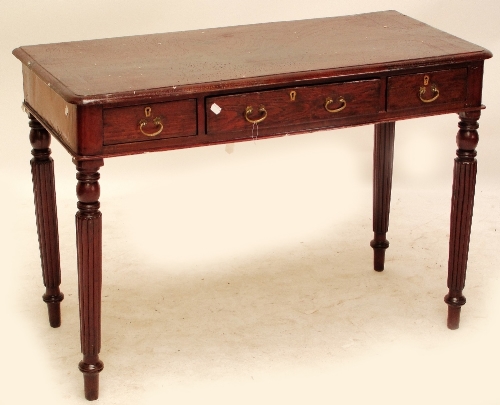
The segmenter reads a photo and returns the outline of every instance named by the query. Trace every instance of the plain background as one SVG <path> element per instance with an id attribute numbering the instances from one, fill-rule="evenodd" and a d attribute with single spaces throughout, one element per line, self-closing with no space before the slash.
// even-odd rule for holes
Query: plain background
<path id="1" fill-rule="evenodd" d="M 479 168 L 469 267 L 461 329 L 451 332 L 445 328 L 445 307 L 448 223 L 457 118 L 456 114 L 397 123 L 393 194 L 386 272 L 379 274 L 371 270 L 371 179 L 372 127 L 366 127 L 236 144 L 233 149 L 219 146 L 105 160 L 101 173 L 101 209 L 104 218 L 103 361 L 101 400 L 102 404 L 295 403 L 409 403 L 500 404 L 497 367 L 500 360 L 499 293 L 500 200 L 497 121 L 500 102 L 500 34 L 500 3 L 496 0 L 307 1 L 105 1 L 70 2 L 62 0 L 26 1 L 3 0 L 0 5 L 0 123 L 0 164 L 2 314 L 1 403 L 83 404 L 82 378 L 76 364 L 80 361 L 76 283 L 76 259 L 73 215 L 76 210 L 75 171 L 69 156 L 55 141 L 52 146 L 56 172 L 63 280 L 63 326 L 55 331 L 48 326 L 39 261 L 29 167 L 28 121 L 21 110 L 22 94 L 21 64 L 10 54 L 15 46 L 351 14 L 393 9 L 491 50 L 495 57 L 485 63 L 483 103 L 487 106 L 480 121 Z"/>

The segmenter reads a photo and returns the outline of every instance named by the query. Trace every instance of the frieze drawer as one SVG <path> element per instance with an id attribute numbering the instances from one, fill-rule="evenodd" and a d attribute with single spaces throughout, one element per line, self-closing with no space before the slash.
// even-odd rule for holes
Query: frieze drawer
<path id="1" fill-rule="evenodd" d="M 263 133 L 268 128 L 312 129 L 319 125 L 333 125 L 335 120 L 341 120 L 354 116 L 375 114 L 379 112 L 380 100 L 380 79 L 367 80 L 314 86 L 305 86 L 224 96 L 206 98 L 207 124 L 207 133 L 212 134 L 245 131 L 251 132 L 254 127 L 258 126 Z"/>
<path id="2" fill-rule="evenodd" d="M 440 105 L 447 106 L 452 105 L 463 106 L 466 100 L 467 68 L 456 69 L 436 71 L 409 75 L 393 76 L 388 78 L 387 92 L 388 96 L 387 110 L 389 111 L 418 108 L 429 108 Z"/>
<path id="3" fill-rule="evenodd" d="M 187 100 L 176 101 L 161 103 L 156 103 L 108 109 L 105 109 L 103 114 L 104 132 L 104 144 L 107 145 L 161 139 L 193 136 L 197 134 L 196 103 L 196 99 L 189 99 Z"/>

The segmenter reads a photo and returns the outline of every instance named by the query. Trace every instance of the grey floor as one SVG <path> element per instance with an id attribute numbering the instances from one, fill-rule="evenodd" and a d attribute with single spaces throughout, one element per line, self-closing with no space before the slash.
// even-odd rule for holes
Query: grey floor
<path id="1" fill-rule="evenodd" d="M 101 172 L 104 243 L 102 361 L 100 404 L 217 404 L 338 403 L 431 404 L 449 402 L 457 404 L 499 404 L 497 364 L 500 360 L 499 278 L 498 265 L 500 187 L 486 175 L 478 179 L 469 266 L 461 328 L 450 332 L 446 327 L 446 278 L 448 227 L 454 140 L 451 135 L 421 160 L 422 151 L 433 142 L 430 134 L 456 125 L 456 116 L 428 118 L 423 128 L 415 129 L 415 121 L 398 123 L 394 182 L 386 269 L 382 274 L 372 270 L 371 231 L 371 127 L 367 127 L 239 144 L 107 160 Z M 76 366 L 80 359 L 74 223 L 74 168 L 64 150 L 54 143 L 63 277 L 63 326 L 53 330 L 48 325 L 42 287 L 26 144 L 25 161 L 10 168 L 20 175 L 10 176 L 7 169 L 2 170 L 2 188 L 9 196 L 3 218 L 3 332 L 3 396 L 10 400 L 4 403 L 83 404 L 82 377 Z"/>

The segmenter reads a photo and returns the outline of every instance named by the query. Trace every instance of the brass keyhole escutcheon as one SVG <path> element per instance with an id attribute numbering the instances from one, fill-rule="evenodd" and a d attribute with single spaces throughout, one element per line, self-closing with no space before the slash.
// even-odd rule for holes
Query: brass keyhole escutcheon
<path id="1" fill-rule="evenodd" d="M 427 86 L 429 83 L 430 78 L 428 77 L 430 76 L 426 75 L 424 77 L 424 86 Z"/>
<path id="2" fill-rule="evenodd" d="M 290 94 L 290 99 L 291 101 L 295 101 L 296 97 L 296 93 L 297 95 L 296 91 L 291 91 Z"/>
<path id="3" fill-rule="evenodd" d="M 150 117 L 151 113 L 151 109 L 152 111 L 151 107 L 146 107 L 145 110 L 145 115 L 146 117 Z"/>

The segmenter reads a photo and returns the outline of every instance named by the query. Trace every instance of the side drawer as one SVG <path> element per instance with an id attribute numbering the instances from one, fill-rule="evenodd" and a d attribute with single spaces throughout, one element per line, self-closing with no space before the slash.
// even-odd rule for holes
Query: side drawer
<path id="1" fill-rule="evenodd" d="M 314 129 L 318 126 L 317 122 L 328 122 L 359 115 L 375 114 L 379 112 L 380 100 L 380 79 L 367 80 L 314 86 L 292 87 L 283 89 L 206 98 L 207 133 L 211 134 L 244 131 L 251 131 L 254 122 L 258 121 L 259 128 L 263 133 L 268 128 L 288 128 L 300 130 Z"/>
<path id="2" fill-rule="evenodd" d="M 197 135 L 196 102 L 195 98 L 186 100 L 161 103 L 156 103 L 115 108 L 109 109 L 105 109 L 103 113 L 104 145 L 118 144 L 123 143 L 192 136 Z"/>
<path id="3" fill-rule="evenodd" d="M 387 92 L 387 110 L 389 111 L 419 108 L 430 108 L 441 105 L 465 105 L 466 97 L 467 68 L 455 69 L 429 72 L 409 75 L 395 76 L 388 78 Z"/>

